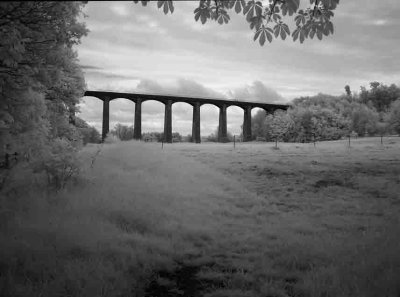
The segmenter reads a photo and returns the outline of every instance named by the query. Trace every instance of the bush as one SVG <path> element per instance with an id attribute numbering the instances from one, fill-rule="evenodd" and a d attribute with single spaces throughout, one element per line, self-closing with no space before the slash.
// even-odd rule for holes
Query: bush
<path id="1" fill-rule="evenodd" d="M 111 133 L 108 133 L 105 139 L 104 138 L 104 143 L 109 144 L 113 143 L 117 143 L 120 142 L 120 139 L 115 135 Z"/>
<path id="2" fill-rule="evenodd" d="M 95 127 L 89 127 L 87 128 L 80 128 L 79 131 L 82 136 L 82 140 L 84 145 L 85 145 L 88 143 L 99 143 L 101 142 L 101 138 L 100 134 Z"/>
<path id="3" fill-rule="evenodd" d="M 34 164 L 34 172 L 45 172 L 47 176 L 47 181 L 49 186 L 54 188 L 57 190 L 64 188 L 69 181 L 78 176 L 80 169 L 80 163 L 77 156 L 77 151 L 67 139 L 58 138 L 53 141 L 38 160 Z"/>

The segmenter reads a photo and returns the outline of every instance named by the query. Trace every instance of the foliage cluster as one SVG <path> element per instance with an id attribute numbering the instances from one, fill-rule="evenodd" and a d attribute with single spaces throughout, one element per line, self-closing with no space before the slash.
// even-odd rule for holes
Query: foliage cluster
<path id="1" fill-rule="evenodd" d="M 121 140 L 123 141 L 132 140 L 134 137 L 134 130 L 133 126 L 128 126 L 118 123 L 111 132 L 111 134 L 115 135 L 117 137 Z"/>
<path id="2" fill-rule="evenodd" d="M 145 132 L 147 133 L 142 133 L 142 140 L 152 142 L 163 142 L 164 140 L 164 133 L 162 132 Z M 173 142 L 181 142 L 183 141 L 183 137 L 177 132 L 173 132 L 172 135 Z"/>
<path id="3" fill-rule="evenodd" d="M 91 126 L 79 117 L 75 117 L 75 124 L 78 130 L 82 137 L 82 141 L 84 145 L 88 143 L 100 143 L 101 141 L 101 136 L 98 130 L 93 126 Z"/>
<path id="4" fill-rule="evenodd" d="M 305 5 L 301 6 L 300 0 L 269 0 L 266 4 L 260 1 L 250 0 L 251 1 L 239 0 L 200 0 L 199 5 L 194 11 L 194 18 L 204 24 L 209 20 L 218 22 L 220 25 L 228 23 L 230 19 L 229 12 L 233 10 L 238 14 L 243 13 L 249 25 L 251 30 L 254 30 L 254 41 L 258 39 L 261 46 L 267 41 L 272 42 L 273 38 L 280 38 L 284 41 L 287 36 L 292 36 L 294 41 L 299 40 L 302 44 L 306 38 L 312 39 L 315 35 L 320 40 L 324 37 L 334 33 L 334 28 L 331 19 L 340 0 L 309 0 L 309 6 Z M 174 5 L 173 1 L 157 1 L 158 8 L 162 8 L 165 14 L 174 13 Z M 149 1 L 142 1 L 134 0 L 135 3 L 141 2 L 144 7 Z M 295 28 L 291 30 L 289 25 L 295 24 Z"/>
<path id="5" fill-rule="evenodd" d="M 82 144 L 81 134 L 75 124 L 75 114 L 78 110 L 76 106 L 83 94 L 85 85 L 82 72 L 77 62 L 77 55 L 73 48 L 87 32 L 85 26 L 77 20 L 84 3 L 80 2 L 36 1 L 21 2 L 0 2 L 0 92 L 1 96 L 0 107 L 0 146 L 17 152 L 28 160 L 41 161 L 43 166 L 36 167 L 49 171 L 51 175 L 58 174 L 67 165 L 53 159 L 55 153 L 67 154 L 59 157 L 63 160 L 75 160 L 70 158 L 71 148 L 77 148 Z M 60 175 L 56 184 L 62 184 L 66 176 Z M 49 164 L 60 167 L 49 170 Z"/>
<path id="6" fill-rule="evenodd" d="M 219 142 L 219 128 L 217 127 L 216 131 L 212 133 L 208 136 L 207 136 L 206 140 L 210 142 Z M 226 139 L 223 139 L 222 142 L 232 142 L 234 141 L 234 137 L 232 133 L 228 131 L 227 130 L 227 135 Z"/>
<path id="7" fill-rule="evenodd" d="M 362 86 L 360 95 L 351 95 L 350 88 L 345 88 L 347 95 L 335 96 L 321 94 L 311 97 L 302 97 L 293 100 L 292 105 L 287 112 L 278 111 L 266 116 L 264 111 L 259 112 L 252 118 L 252 131 L 253 137 L 264 137 L 270 141 L 309 142 L 317 140 L 336 140 L 351 134 L 360 136 L 375 135 L 384 135 L 390 133 L 399 133 L 400 129 L 400 88 L 395 85 L 387 86 L 383 84 L 372 82 L 369 91 Z"/>
<path id="8" fill-rule="evenodd" d="M 49 143 L 49 147 L 43 151 L 43 155 L 33 163 L 33 167 L 36 172 L 45 172 L 47 178 L 48 184 L 58 190 L 64 188 L 67 182 L 72 178 L 78 175 L 80 168 L 80 163 L 76 154 L 76 150 L 68 140 L 64 138 L 57 138 Z"/>
<path id="9" fill-rule="evenodd" d="M 134 127 L 132 126 L 128 126 L 119 123 L 115 125 L 114 129 L 111 130 L 109 134 L 110 134 L 108 138 L 114 137 L 122 141 L 128 141 L 134 139 Z M 158 142 L 163 142 L 164 140 L 164 133 L 162 132 L 145 132 L 147 133 L 142 133 L 141 138 L 143 141 Z M 184 139 L 183 138 L 178 132 L 173 132 L 172 134 L 172 138 L 174 142 L 180 142 Z"/>

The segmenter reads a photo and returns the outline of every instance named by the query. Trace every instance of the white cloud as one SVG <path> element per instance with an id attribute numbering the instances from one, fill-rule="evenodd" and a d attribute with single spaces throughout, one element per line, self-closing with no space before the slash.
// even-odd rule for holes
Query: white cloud
<path id="1" fill-rule="evenodd" d="M 247 101 L 251 101 L 267 103 L 281 103 L 287 101 L 272 88 L 268 87 L 260 81 L 254 81 L 252 84 L 241 87 L 235 89 L 230 92 L 230 97 L 240 100 Z"/>
<path id="2" fill-rule="evenodd" d="M 373 21 L 372 23 L 377 26 L 382 26 L 388 24 L 388 21 L 383 19 L 376 19 L 378 20 L 373 20 Z"/>
<path id="3" fill-rule="evenodd" d="M 121 16 L 129 16 L 129 11 L 124 5 L 118 4 L 113 4 L 112 6 L 111 4 L 111 9 L 116 15 Z"/>

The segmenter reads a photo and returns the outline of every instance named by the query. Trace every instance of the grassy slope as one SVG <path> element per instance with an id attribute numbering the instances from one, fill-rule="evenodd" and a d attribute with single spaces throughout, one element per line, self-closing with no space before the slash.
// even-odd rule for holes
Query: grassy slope
<path id="1" fill-rule="evenodd" d="M 231 144 L 168 144 L 162 151 L 158 144 L 126 143 L 105 145 L 91 169 L 90 162 L 97 147 L 87 147 L 81 155 L 85 165 L 84 181 L 55 196 L 23 192 L 17 193 L 18 200 L 9 201 L 2 196 L 0 246 L 1 295 L 10 296 L 188 296 L 398 296 L 400 279 L 399 207 L 400 174 L 399 139 L 393 138 L 382 148 L 377 139 L 357 140 L 349 150 L 344 141 L 317 144 L 316 148 L 308 144 L 281 144 L 279 150 L 272 150 L 273 144 L 239 144 L 234 151 Z"/>

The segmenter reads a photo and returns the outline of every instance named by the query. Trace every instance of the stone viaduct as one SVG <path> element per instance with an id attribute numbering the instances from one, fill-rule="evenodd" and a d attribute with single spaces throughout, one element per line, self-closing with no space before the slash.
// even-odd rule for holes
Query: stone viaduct
<path id="1" fill-rule="evenodd" d="M 289 106 L 287 105 L 270 104 L 255 102 L 251 102 L 232 100 L 213 99 L 186 97 L 163 95 L 139 94 L 135 93 L 126 93 L 99 91 L 86 91 L 84 96 L 90 96 L 95 97 L 103 101 L 102 139 L 104 139 L 109 131 L 109 102 L 114 99 L 121 98 L 132 100 L 135 104 L 134 131 L 134 139 L 141 139 L 141 106 L 144 101 L 153 100 L 163 103 L 165 105 L 164 128 L 164 136 L 165 142 L 172 143 L 172 104 L 178 102 L 184 102 L 192 105 L 193 109 L 192 136 L 193 142 L 201 143 L 200 132 L 200 106 L 204 104 L 213 104 L 219 108 L 219 125 L 218 142 L 224 142 L 227 138 L 227 120 L 226 111 L 228 106 L 236 106 L 240 107 L 244 110 L 243 131 L 243 141 L 251 141 L 251 110 L 256 107 L 264 109 L 268 113 L 272 113 L 278 109 L 286 110 Z"/>

